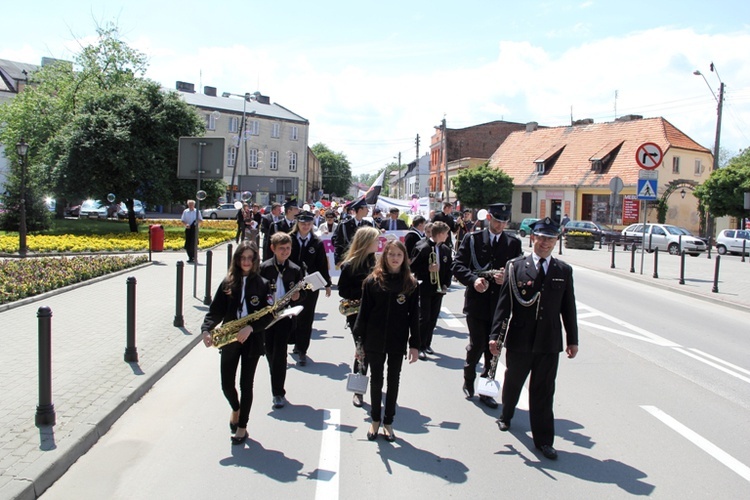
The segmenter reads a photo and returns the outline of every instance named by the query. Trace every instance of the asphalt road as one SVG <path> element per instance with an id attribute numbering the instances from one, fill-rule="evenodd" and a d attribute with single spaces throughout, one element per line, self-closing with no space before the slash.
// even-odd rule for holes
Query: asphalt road
<path id="1" fill-rule="evenodd" d="M 499 413 L 462 397 L 462 368 L 467 331 L 461 312 L 463 289 L 454 287 L 446 297 L 434 344 L 436 355 L 429 361 L 404 366 L 395 427 L 397 442 L 367 441 L 367 410 L 354 408 L 344 386 L 354 348 L 334 299 L 320 298 L 317 327 L 306 368 L 294 367 L 291 355 L 287 386 L 289 407 L 272 410 L 267 363 L 262 358 L 256 375 L 255 400 L 249 423 L 251 440 L 243 447 L 230 446 L 228 424 L 229 408 L 220 392 L 217 351 L 199 345 L 172 370 L 48 491 L 42 498 L 265 498 L 282 495 L 298 498 L 488 498 L 507 495 L 517 498 L 623 498 L 635 495 L 657 498 L 747 498 L 750 490 L 750 345 L 746 338 L 750 314 L 624 280 L 599 272 L 577 268 L 575 274 L 579 315 L 581 352 L 575 360 L 561 359 L 555 407 L 559 461 L 545 460 L 532 445 L 525 403 L 520 406 L 509 433 L 499 433 L 494 421 Z"/>

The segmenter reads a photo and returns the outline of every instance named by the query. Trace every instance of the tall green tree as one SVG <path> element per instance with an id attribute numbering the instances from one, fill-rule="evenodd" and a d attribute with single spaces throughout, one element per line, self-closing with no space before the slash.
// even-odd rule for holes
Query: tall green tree
<path id="1" fill-rule="evenodd" d="M 706 182 L 696 188 L 694 193 L 703 207 L 707 207 L 712 215 L 718 217 L 727 215 L 741 219 L 747 216 L 747 211 L 743 210 L 745 192 L 750 192 L 750 148 L 746 148 L 739 155 L 732 158 L 726 167 L 712 172 Z"/>
<path id="2" fill-rule="evenodd" d="M 463 170 L 452 179 L 452 187 L 457 199 L 461 202 L 462 206 L 478 208 L 485 207 L 490 203 L 511 202 L 514 187 L 512 178 L 502 171 L 490 168 L 486 162 L 476 168 Z"/>
<path id="3" fill-rule="evenodd" d="M 334 152 L 323 143 L 317 143 L 311 148 L 320 162 L 322 174 L 322 186 L 325 193 L 334 193 L 338 196 L 343 196 L 347 194 L 352 182 L 351 165 L 343 152 Z"/>

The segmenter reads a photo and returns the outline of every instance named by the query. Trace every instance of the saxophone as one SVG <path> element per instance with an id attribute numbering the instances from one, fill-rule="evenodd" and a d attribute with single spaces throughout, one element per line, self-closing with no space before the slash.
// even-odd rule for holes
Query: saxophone
<path id="1" fill-rule="evenodd" d="M 282 297 L 273 304 L 238 319 L 226 322 L 211 332 L 213 347 L 220 348 L 226 345 L 237 341 L 237 335 L 240 330 L 268 314 L 272 314 L 275 317 L 279 311 L 286 307 L 291 301 L 291 296 L 302 290 L 313 287 L 308 282 L 303 279 L 296 284 Z"/>
<path id="2" fill-rule="evenodd" d="M 342 315 L 347 316 L 358 314 L 361 300 L 357 299 L 340 299 L 339 311 Z"/>

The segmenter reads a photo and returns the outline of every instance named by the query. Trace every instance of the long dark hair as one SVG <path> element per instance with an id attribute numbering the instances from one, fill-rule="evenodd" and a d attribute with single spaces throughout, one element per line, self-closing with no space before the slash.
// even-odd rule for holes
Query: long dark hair
<path id="1" fill-rule="evenodd" d="M 260 259 L 259 258 L 258 247 L 254 241 L 246 240 L 242 240 L 238 245 L 232 257 L 232 262 L 225 281 L 224 292 L 231 297 L 232 291 L 240 289 L 242 283 L 243 273 L 241 265 L 241 258 L 243 253 L 247 250 L 253 251 L 253 262 L 249 277 L 258 273 Z"/>
<path id="2" fill-rule="evenodd" d="M 401 286 L 401 293 L 408 294 L 416 288 L 417 284 L 415 279 L 411 273 L 409 265 L 409 260 L 407 256 L 406 248 L 402 242 L 398 240 L 389 240 L 386 244 L 382 253 L 371 274 L 375 280 L 382 288 L 386 288 L 386 278 L 390 273 L 387 263 L 387 256 L 390 249 L 395 248 L 403 253 L 404 258 L 397 274 L 400 278 Z"/>

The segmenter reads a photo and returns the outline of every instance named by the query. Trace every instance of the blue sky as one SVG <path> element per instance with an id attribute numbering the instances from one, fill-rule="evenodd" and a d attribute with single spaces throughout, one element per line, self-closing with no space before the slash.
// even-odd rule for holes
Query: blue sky
<path id="1" fill-rule="evenodd" d="M 178 79 L 235 93 L 260 91 L 310 121 L 310 143 L 323 142 L 348 156 L 355 174 L 376 171 L 400 153 L 404 162 L 415 157 L 414 137 L 421 134 L 420 152 L 426 151 L 433 128 L 445 116 L 448 128 L 460 128 L 499 119 L 524 123 L 532 120 L 548 126 L 569 125 L 570 116 L 604 122 L 627 113 L 664 117 L 705 147 L 713 148 L 717 104 L 703 79 L 691 73 L 700 68 L 716 93 L 720 82 L 708 69 L 712 60 L 727 88 L 722 129 L 722 146 L 733 154 L 750 142 L 750 1 L 535 1 L 517 2 L 473 0 L 458 2 L 412 0 L 364 2 L 286 0 L 281 2 L 199 1 L 166 2 L 134 0 L 97 3 L 37 0 L 6 5 L 0 41 L 0 58 L 39 64 L 42 56 L 68 58 L 94 34 L 96 23 L 117 22 L 124 40 L 150 57 L 148 76 L 172 88 Z"/>

